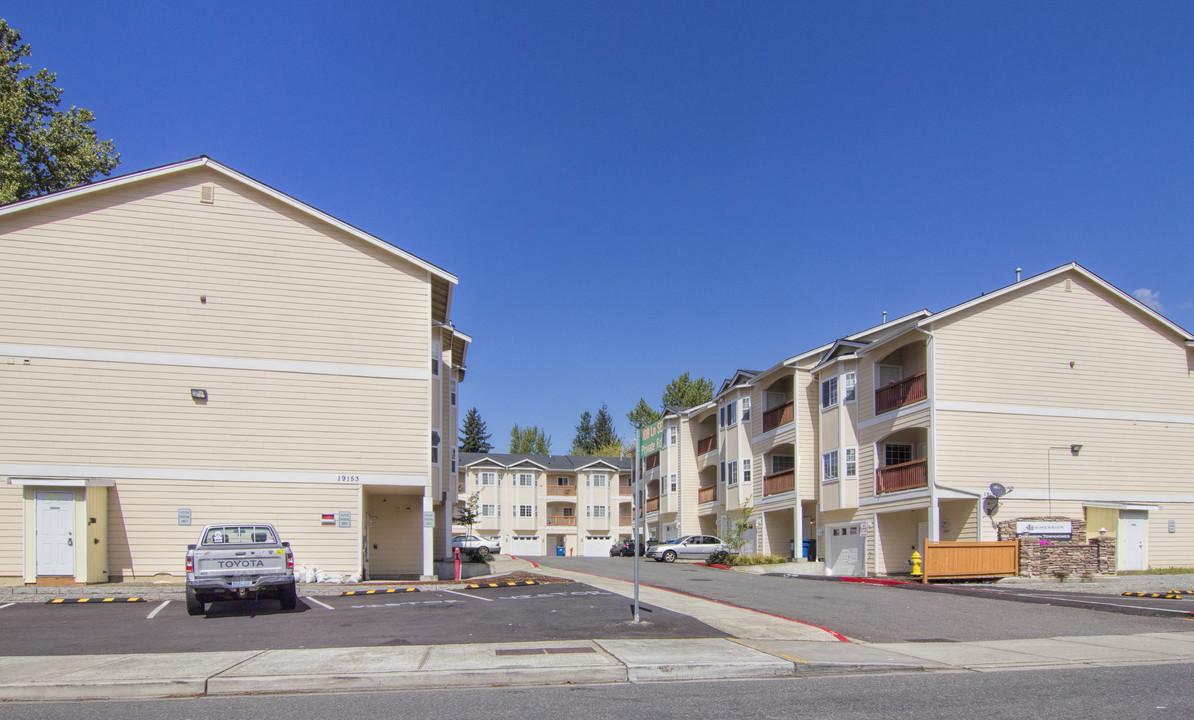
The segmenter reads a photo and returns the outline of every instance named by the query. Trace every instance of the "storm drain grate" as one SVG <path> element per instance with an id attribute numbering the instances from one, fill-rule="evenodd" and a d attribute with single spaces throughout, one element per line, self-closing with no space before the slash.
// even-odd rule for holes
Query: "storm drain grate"
<path id="1" fill-rule="evenodd" d="M 569 654 L 592 653 L 596 652 L 593 648 L 587 647 L 567 647 L 563 648 L 531 648 L 499 649 L 495 650 L 495 655 L 500 656 L 517 656 L 530 655 L 553 654 Z"/>

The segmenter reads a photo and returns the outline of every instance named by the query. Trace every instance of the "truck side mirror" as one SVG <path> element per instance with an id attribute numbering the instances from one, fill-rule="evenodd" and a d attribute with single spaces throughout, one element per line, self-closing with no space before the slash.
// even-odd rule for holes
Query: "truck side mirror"
<path id="1" fill-rule="evenodd" d="M 284 541 L 280 544 L 284 547 L 290 548 L 290 544 L 288 541 Z"/>

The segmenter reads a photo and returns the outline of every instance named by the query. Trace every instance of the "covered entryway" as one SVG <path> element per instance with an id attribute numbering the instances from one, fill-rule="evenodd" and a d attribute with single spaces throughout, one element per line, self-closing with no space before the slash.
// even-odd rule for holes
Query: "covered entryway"
<path id="1" fill-rule="evenodd" d="M 836 576 L 862 576 L 866 574 L 866 537 L 863 533 L 861 524 L 855 524 L 826 527 L 825 533 L 826 547 L 826 563 L 829 573 Z"/>
<path id="2" fill-rule="evenodd" d="M 1148 515 L 1146 510 L 1120 510 L 1119 535 L 1117 543 L 1118 565 L 1117 570 L 1142 570 L 1147 569 L 1147 556 L 1146 547 Z"/>

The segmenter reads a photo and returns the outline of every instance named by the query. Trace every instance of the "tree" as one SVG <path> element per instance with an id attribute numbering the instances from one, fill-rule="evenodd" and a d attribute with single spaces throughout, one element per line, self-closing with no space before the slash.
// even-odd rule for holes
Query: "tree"
<path id="1" fill-rule="evenodd" d="M 584 411 L 581 416 L 580 422 L 576 427 L 576 434 L 573 441 L 571 451 L 572 455 L 591 455 L 593 450 L 596 446 L 594 432 L 594 428 L 592 424 L 591 415 L 588 411 Z"/>
<path id="2" fill-rule="evenodd" d="M 592 453 L 593 456 L 606 457 L 620 457 L 631 454 L 634 450 L 633 446 L 626 443 L 619 439 L 617 439 L 607 444 L 596 446 Z"/>
<path id="3" fill-rule="evenodd" d="M 516 423 L 511 430 L 511 438 L 508 452 L 514 454 L 550 455 L 551 438 L 536 426 L 528 426 L 521 429 Z"/>
<path id="4" fill-rule="evenodd" d="M 732 520 L 727 516 L 726 520 L 724 537 L 722 538 L 724 547 L 733 553 L 738 553 L 746 542 L 745 533 L 754 526 L 751 519 L 755 508 L 750 504 L 750 499 L 748 495 L 743 504 L 739 517 Z"/>
<path id="5" fill-rule="evenodd" d="M 460 452 L 479 453 L 488 453 L 493 449 L 493 445 L 488 442 L 491 436 L 487 431 L 486 423 L 482 420 L 476 407 L 472 407 L 466 414 L 463 425 L 460 430 Z"/>
<path id="6" fill-rule="evenodd" d="M 640 430 L 644 427 L 654 423 L 661 419 L 662 413 L 651 408 L 641 396 L 638 404 L 631 412 L 627 413 L 627 417 L 632 426 Z"/>
<path id="7" fill-rule="evenodd" d="M 479 491 L 476 491 L 468 497 L 465 503 L 457 505 L 458 513 L 452 520 L 455 524 L 464 526 L 468 528 L 468 533 L 472 535 L 473 527 L 480 521 L 479 495 Z"/>
<path id="8" fill-rule="evenodd" d="M 54 86 L 56 74 L 44 69 L 32 74 L 25 74 L 32 66 L 20 61 L 31 54 L 29 45 L 21 43 L 20 33 L 0 18 L 0 204 L 5 204 L 86 183 L 98 175 L 109 175 L 120 161 L 111 140 L 100 142 L 90 124 L 95 120 L 92 111 L 72 106 L 68 111 L 57 110 L 62 90 Z"/>
<path id="9" fill-rule="evenodd" d="M 593 425 L 594 451 L 598 448 L 610 447 L 615 444 L 621 445 L 622 439 L 617 433 L 611 416 L 605 403 L 603 403 L 597 414 Z"/>
<path id="10" fill-rule="evenodd" d="M 698 406 L 713 399 L 714 385 L 712 380 L 704 377 L 692 380 L 689 372 L 685 372 L 670 382 L 664 391 L 661 402 L 663 406 L 689 407 Z"/>

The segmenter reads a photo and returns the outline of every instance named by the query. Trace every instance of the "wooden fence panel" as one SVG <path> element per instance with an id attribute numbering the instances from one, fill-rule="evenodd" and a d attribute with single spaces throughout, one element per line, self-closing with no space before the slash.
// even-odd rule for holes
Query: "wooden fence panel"
<path id="1" fill-rule="evenodd" d="M 1019 574 L 1019 540 L 987 542 L 962 541 L 958 542 L 930 541 L 926 539 L 922 571 L 922 582 L 928 583 L 930 579 L 1015 576 Z"/>

